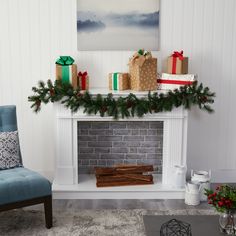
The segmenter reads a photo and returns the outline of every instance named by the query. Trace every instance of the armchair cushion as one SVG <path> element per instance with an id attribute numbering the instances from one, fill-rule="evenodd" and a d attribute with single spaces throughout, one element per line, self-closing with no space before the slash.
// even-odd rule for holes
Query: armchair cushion
<path id="1" fill-rule="evenodd" d="M 16 107 L 14 106 L 8 105 L 10 106 L 0 106 L 0 132 L 3 132 L 16 131 L 17 129 L 16 110 Z"/>
<path id="2" fill-rule="evenodd" d="M 14 131 L 10 132 L 0 132 L 0 170 L 3 169 L 7 169 L 11 168 L 18 167 L 22 166 L 20 155 L 20 151 L 18 135 L 18 131 Z"/>
<path id="3" fill-rule="evenodd" d="M 11 203 L 18 202 L 35 198 L 51 195 L 51 183 L 45 178 L 39 174 L 35 172 L 22 167 L 12 168 L 14 169 L 2 170 L 0 172 L 0 205 Z"/>
<path id="4" fill-rule="evenodd" d="M 0 106 L 0 132 L 8 132 L 17 131 L 17 125 L 16 110 L 16 106 L 12 105 L 8 105 L 6 106 Z M 19 146 L 19 150 L 20 160 L 22 164 L 22 158 L 20 150 L 20 144 Z"/>

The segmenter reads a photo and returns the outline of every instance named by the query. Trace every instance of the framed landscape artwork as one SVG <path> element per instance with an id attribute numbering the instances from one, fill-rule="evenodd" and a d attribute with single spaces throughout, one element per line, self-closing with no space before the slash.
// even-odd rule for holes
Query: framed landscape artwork
<path id="1" fill-rule="evenodd" d="M 137 50 L 144 47 L 147 50 L 158 50 L 159 46 L 159 0 L 77 0 L 77 40 L 78 50 L 123 50 L 130 51 Z"/>

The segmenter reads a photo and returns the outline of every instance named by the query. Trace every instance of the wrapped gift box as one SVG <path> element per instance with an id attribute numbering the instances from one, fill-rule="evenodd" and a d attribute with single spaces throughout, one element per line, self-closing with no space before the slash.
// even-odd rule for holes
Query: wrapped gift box
<path id="1" fill-rule="evenodd" d="M 118 73 L 109 73 L 109 89 L 112 90 L 126 90 L 130 89 L 130 87 L 129 74 L 127 73 L 120 73 L 116 72 Z"/>
<path id="2" fill-rule="evenodd" d="M 74 88 L 77 88 L 77 66 L 78 65 L 74 64 L 73 65 L 74 59 L 68 56 L 61 56 L 56 62 L 56 79 L 58 80 L 62 80 L 63 83 L 71 83 Z"/>
<path id="3" fill-rule="evenodd" d="M 179 52 L 175 51 L 169 58 L 168 56 L 167 63 L 167 73 L 170 74 L 187 74 L 188 72 L 188 57 L 184 57 L 183 55 L 183 51 Z"/>
<path id="4" fill-rule="evenodd" d="M 89 77 L 87 71 L 83 72 L 79 72 L 78 75 L 78 86 L 80 89 L 81 90 L 89 90 Z"/>
<path id="5" fill-rule="evenodd" d="M 133 57 L 130 59 L 129 66 L 130 77 L 131 89 L 137 91 L 147 91 L 156 90 L 157 88 L 156 77 L 157 79 L 157 58 L 153 58 L 150 52 L 144 52 L 146 51 L 140 52 L 140 49 L 139 52 L 135 53 Z"/>
<path id="6" fill-rule="evenodd" d="M 163 73 L 160 80 L 159 78 L 158 81 L 158 89 L 165 90 L 172 90 L 177 89 L 181 86 L 190 85 L 195 81 L 197 76 L 193 74 L 176 75 L 172 74 Z"/>

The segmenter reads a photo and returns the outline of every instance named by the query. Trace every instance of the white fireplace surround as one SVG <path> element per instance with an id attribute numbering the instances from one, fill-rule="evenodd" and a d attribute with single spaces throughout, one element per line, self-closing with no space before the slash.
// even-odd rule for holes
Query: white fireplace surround
<path id="1" fill-rule="evenodd" d="M 115 187 L 101 188 L 96 188 L 95 177 L 90 176 L 78 176 L 78 156 L 77 125 L 79 121 L 114 121 L 113 117 L 101 117 L 98 115 L 90 115 L 84 114 L 82 110 L 74 113 L 60 104 L 55 104 L 54 106 L 56 118 L 56 149 L 55 172 L 55 177 L 53 183 L 53 192 L 54 198 L 65 199 L 94 199 L 98 198 L 103 199 L 115 198 L 122 199 L 133 199 L 137 198 L 142 199 L 148 198 L 153 199 L 167 198 L 172 199 L 179 199 L 184 198 L 184 189 L 179 189 L 173 185 L 174 181 L 174 175 L 173 170 L 175 165 L 186 165 L 187 133 L 187 124 L 188 114 L 186 110 L 181 107 L 170 112 L 166 112 L 146 115 L 141 118 L 136 117 L 127 119 L 121 119 L 118 121 L 163 121 L 163 157 L 162 176 L 158 176 L 154 185 L 142 186 Z M 143 96 L 141 92 L 139 96 Z"/>

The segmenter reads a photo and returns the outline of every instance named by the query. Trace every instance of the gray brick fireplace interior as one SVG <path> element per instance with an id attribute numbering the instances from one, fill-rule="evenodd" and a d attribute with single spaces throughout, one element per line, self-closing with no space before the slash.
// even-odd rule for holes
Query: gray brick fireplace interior
<path id="1" fill-rule="evenodd" d="M 94 166 L 112 166 L 115 164 L 153 164 L 156 173 L 162 173 L 163 138 L 163 121 L 157 121 L 115 121 L 103 122 L 97 121 L 80 121 L 78 124 L 78 170 L 79 174 L 89 174 L 94 173 Z"/>

